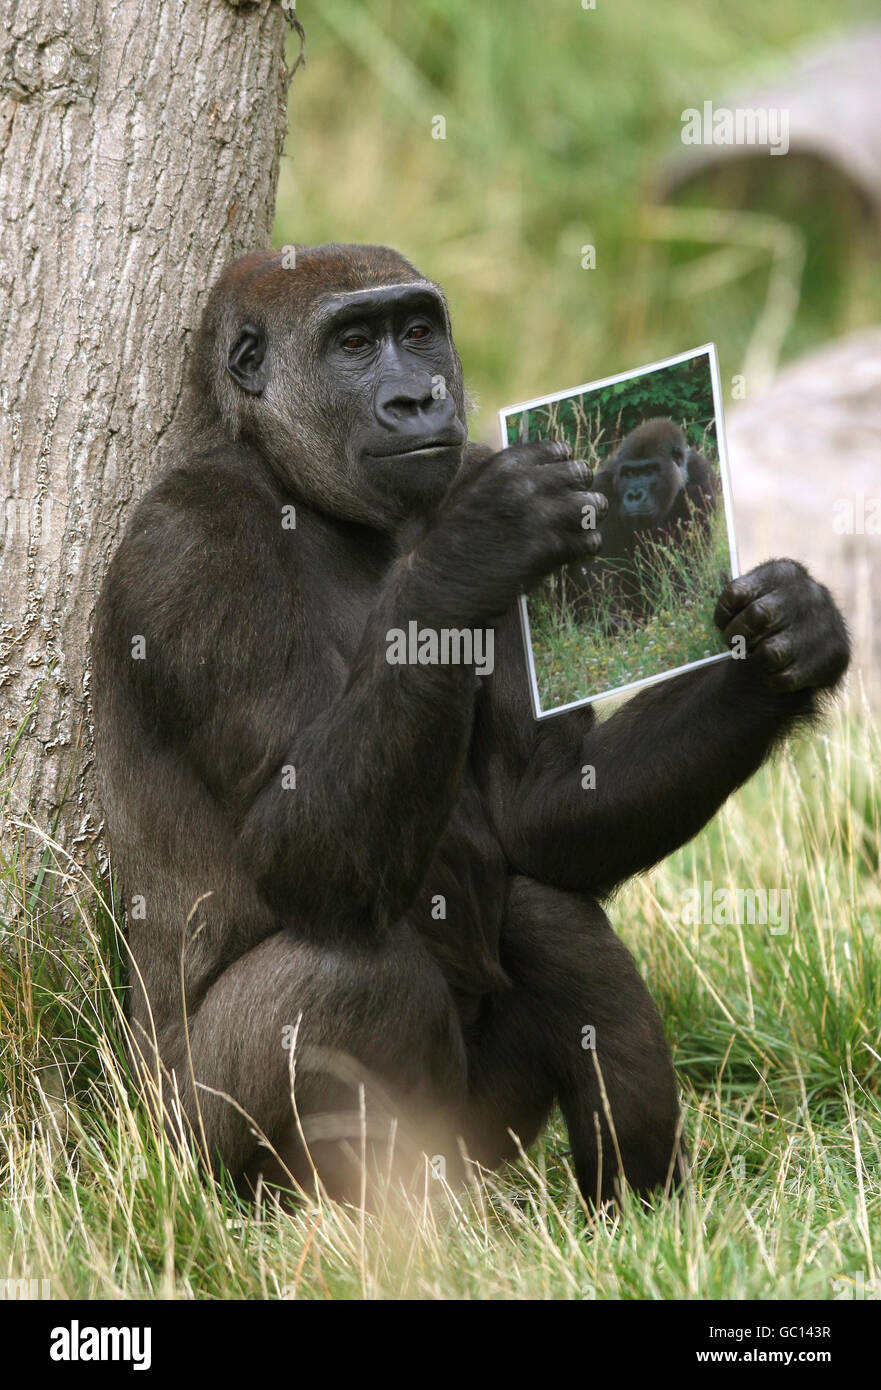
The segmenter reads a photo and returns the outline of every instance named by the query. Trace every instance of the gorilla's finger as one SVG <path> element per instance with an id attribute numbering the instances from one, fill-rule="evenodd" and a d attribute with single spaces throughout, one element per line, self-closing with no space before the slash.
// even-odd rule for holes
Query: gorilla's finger
<path id="1" fill-rule="evenodd" d="M 558 464 L 562 461 L 571 459 L 573 450 L 566 441 L 542 440 L 511 445 L 490 458 L 502 458 L 507 464 L 536 470 L 539 475 L 547 467 Z"/>
<path id="2" fill-rule="evenodd" d="M 768 577 L 762 575 L 761 570 L 754 570 L 747 574 L 732 580 L 719 596 L 714 614 L 714 623 L 724 631 L 733 618 L 746 607 L 760 598 L 772 588 Z"/>
<path id="3" fill-rule="evenodd" d="M 794 659 L 794 651 L 791 638 L 783 634 L 778 634 L 760 641 L 756 644 L 751 658 L 769 672 L 781 673 L 786 668 L 792 664 Z"/>
<path id="4" fill-rule="evenodd" d="M 767 684 L 777 690 L 782 692 L 791 693 L 812 684 L 811 680 L 802 674 L 802 669 L 796 662 L 782 670 L 771 673 L 766 676 Z"/>
<path id="5" fill-rule="evenodd" d="M 737 635 L 746 638 L 748 646 L 774 633 L 780 632 L 787 622 L 785 602 L 780 594 L 771 592 L 752 602 L 728 622 L 724 628 L 724 635 L 729 644 Z"/>
<path id="6" fill-rule="evenodd" d="M 557 441 L 539 441 L 535 447 L 541 450 L 537 462 L 541 463 L 554 462 L 560 459 L 573 459 L 573 450 L 568 441 L 559 440 Z"/>

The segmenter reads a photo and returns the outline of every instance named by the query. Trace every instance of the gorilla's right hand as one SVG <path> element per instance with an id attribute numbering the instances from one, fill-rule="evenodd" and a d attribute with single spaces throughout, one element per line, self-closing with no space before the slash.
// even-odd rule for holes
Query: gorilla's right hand
<path id="1" fill-rule="evenodd" d="M 561 566 L 596 554 L 602 542 L 599 528 L 584 523 L 600 520 L 609 508 L 605 496 L 589 490 L 593 475 L 588 463 L 573 458 L 570 446 L 563 442 L 545 441 L 514 445 L 464 469 L 411 556 L 411 572 L 421 613 L 432 612 L 440 623 L 476 625 L 503 612 L 518 595 Z"/>

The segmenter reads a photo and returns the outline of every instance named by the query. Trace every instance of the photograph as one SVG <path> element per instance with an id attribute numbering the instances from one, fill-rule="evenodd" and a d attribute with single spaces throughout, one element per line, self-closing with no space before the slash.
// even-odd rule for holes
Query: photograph
<path id="1" fill-rule="evenodd" d="M 569 1305 L 623 1373 L 679 1375 L 699 1365 L 820 1365 L 863 1376 L 881 1283 L 881 23 L 877 0 L 666 0 L 507 0 L 0 0 L 0 1315 L 40 1372 L 177 1374 L 222 1382 L 261 1375 L 268 1335 L 319 1304 L 420 1306 Z"/>
<path id="2" fill-rule="evenodd" d="M 592 511 L 584 519 L 601 530 L 600 554 L 555 572 L 520 604 L 536 718 L 632 690 L 652 681 L 731 656 L 713 619 L 718 594 L 738 573 L 715 346 L 707 345 L 677 358 L 499 411 L 502 446 L 541 439 L 566 440 L 575 458 L 586 461 L 594 472 L 593 485 L 609 506 L 599 522 Z"/>

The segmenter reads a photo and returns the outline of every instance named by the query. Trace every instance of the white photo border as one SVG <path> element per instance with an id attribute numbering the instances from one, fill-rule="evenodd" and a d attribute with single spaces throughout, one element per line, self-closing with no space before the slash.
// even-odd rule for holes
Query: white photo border
<path id="1" fill-rule="evenodd" d="M 511 415 L 647 375 L 701 356 L 707 356 L 710 365 L 717 446 L 727 533 L 731 579 L 740 575 L 734 522 L 733 505 L 722 404 L 721 379 L 716 344 L 711 342 L 672 357 L 584 384 L 501 408 L 498 413 L 501 449 L 508 447 L 507 420 Z M 532 645 L 526 594 L 521 594 L 519 601 L 521 628 L 530 680 L 532 704 L 536 720 L 550 718 L 570 710 L 635 691 L 688 671 L 732 658 L 732 652 L 721 652 L 681 666 L 546 710 L 541 708 Z"/>

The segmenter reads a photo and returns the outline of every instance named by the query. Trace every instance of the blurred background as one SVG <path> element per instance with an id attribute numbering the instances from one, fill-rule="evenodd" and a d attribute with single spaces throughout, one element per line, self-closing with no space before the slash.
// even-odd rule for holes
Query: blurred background
<path id="1" fill-rule="evenodd" d="M 372 241 L 394 245 L 445 287 L 474 408 L 472 437 L 495 443 L 498 407 L 625 370 L 714 340 L 720 355 L 743 566 L 782 550 L 802 556 L 834 587 L 848 613 L 871 682 L 881 668 L 880 536 L 867 533 L 866 502 L 881 494 L 881 106 L 881 27 L 876 0 L 844 0 L 832 7 L 807 0 L 598 1 L 595 11 L 577 1 L 399 0 L 302 0 L 298 12 L 307 32 L 307 66 L 294 79 L 274 241 Z M 783 157 L 757 147 L 688 147 L 681 140 L 683 111 L 708 101 L 731 108 L 774 104 L 790 112 L 790 151 Z M 842 498 L 851 500 L 852 528 L 835 511 Z M 582 265 L 586 247 L 595 247 L 595 269 Z"/>

